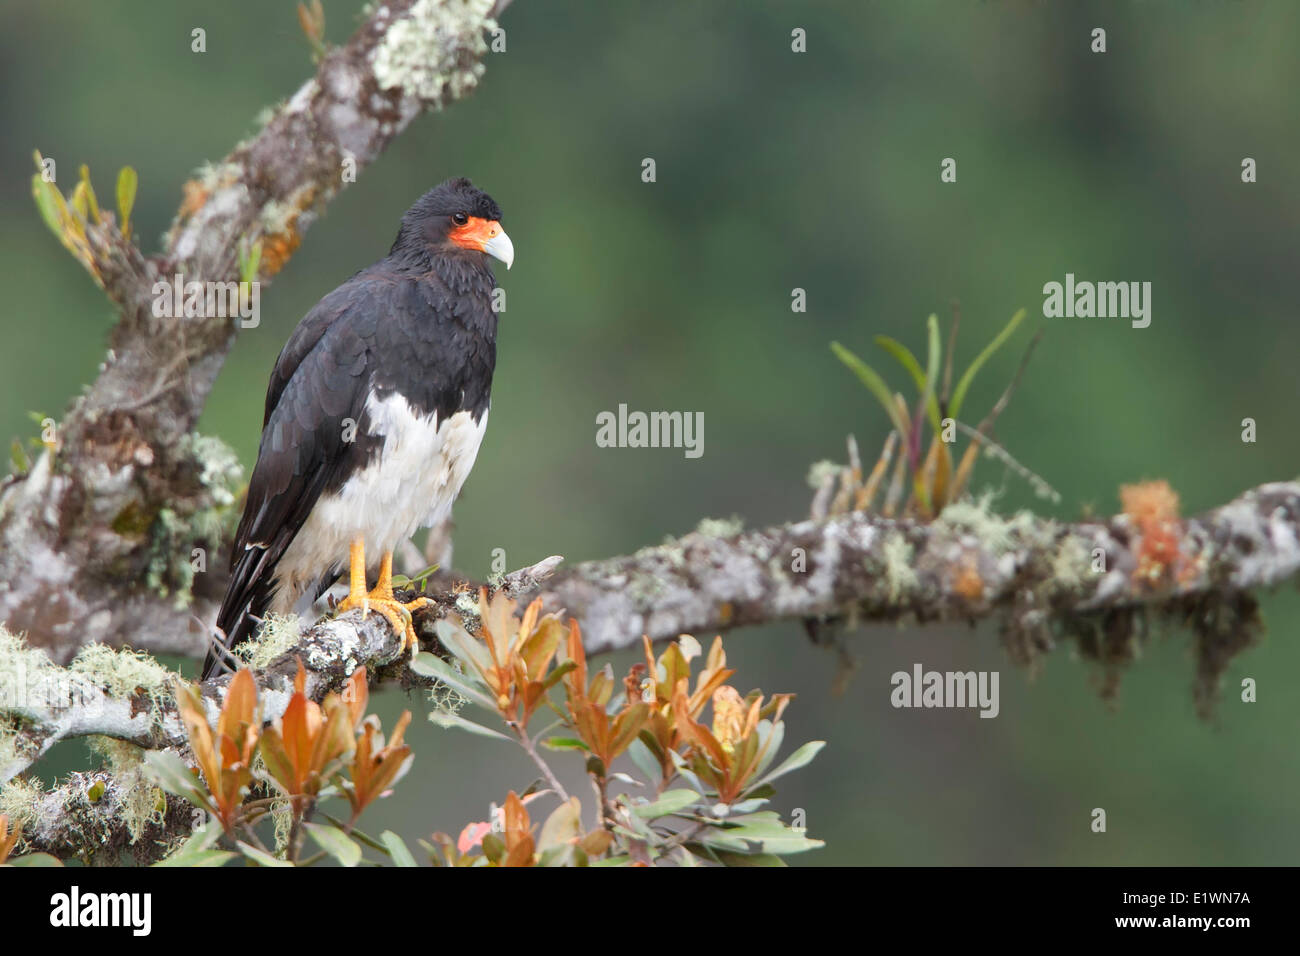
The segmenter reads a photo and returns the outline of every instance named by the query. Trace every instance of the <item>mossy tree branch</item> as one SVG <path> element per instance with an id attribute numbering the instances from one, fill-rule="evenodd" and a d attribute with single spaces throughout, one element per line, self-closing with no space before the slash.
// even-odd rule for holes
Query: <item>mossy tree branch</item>
<path id="1" fill-rule="evenodd" d="M 239 465 L 219 442 L 195 442 L 191 434 L 235 336 L 238 319 L 219 317 L 160 318 L 153 315 L 154 284 L 180 274 L 184 281 L 239 281 L 241 256 L 261 250 L 256 279 L 266 281 L 287 261 L 322 208 L 425 110 L 435 109 L 472 91 L 483 70 L 485 38 L 505 0 L 385 0 L 345 43 L 325 53 L 315 74 L 248 140 L 186 188 L 185 200 L 160 252 L 146 257 L 109 216 L 86 226 L 87 266 L 120 312 L 100 374 L 74 402 L 52 443 L 28 473 L 0 481 L 0 621 L 65 661 L 87 642 L 123 643 L 147 634 L 153 650 L 201 651 L 220 588 L 219 574 L 193 575 L 191 551 L 202 547 L 214 569 L 231 528 Z"/>
<path id="2" fill-rule="evenodd" d="M 935 521 L 891 520 L 861 512 L 721 536 L 698 533 L 624 557 L 580 564 L 556 573 L 557 557 L 508 575 L 499 586 L 518 598 L 541 597 L 546 608 L 579 618 L 589 654 L 630 648 L 645 634 L 655 640 L 785 620 L 809 622 L 999 620 L 1012 658 L 1029 664 L 1062 638 L 1074 639 L 1085 656 L 1103 666 L 1111 689 L 1150 618 L 1157 617 L 1188 625 L 1195 637 L 1197 701 L 1208 708 L 1228 660 L 1254 640 L 1261 629 L 1253 593 L 1282 583 L 1300 574 L 1300 481 L 1263 485 L 1208 513 L 1177 522 L 1177 548 L 1161 566 L 1150 563 L 1150 543 L 1128 515 L 1066 525 L 1024 513 L 1006 519 L 973 502 L 953 504 Z M 266 720 L 283 710 L 299 659 L 307 669 L 307 693 L 319 701 L 364 663 L 375 681 L 423 682 L 409 672 L 396 637 L 383 617 L 354 612 L 309 628 L 295 646 L 259 674 Z M 55 741 L 88 734 L 113 736 L 141 747 L 186 747 L 171 699 L 148 706 L 132 695 L 113 695 L 98 687 L 70 708 L 8 707 L 8 717 L 17 719 L 15 755 L 0 775 L 4 780 L 28 766 Z M 77 810 L 100 814 L 74 791 L 85 782 L 78 776 L 58 790 L 67 814 L 45 815 L 27 837 L 33 849 L 67 848 L 70 831 L 86 827 Z M 453 611 L 475 623 L 467 591 L 434 590 L 434 605 L 416 613 L 425 648 L 438 652 L 430 623 Z M 204 684 L 203 693 L 214 716 L 230 678 L 222 676 Z M 179 832 L 155 822 L 158 851 Z M 107 846 L 125 847 L 123 833 L 99 827 Z"/>

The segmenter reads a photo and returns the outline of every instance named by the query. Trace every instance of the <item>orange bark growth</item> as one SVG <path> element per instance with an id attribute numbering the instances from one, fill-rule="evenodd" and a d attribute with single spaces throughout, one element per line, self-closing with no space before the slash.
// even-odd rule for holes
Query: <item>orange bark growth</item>
<path id="1" fill-rule="evenodd" d="M 953 585 L 954 592 L 968 601 L 977 601 L 983 597 L 984 585 L 973 557 L 967 556 L 962 562 Z"/>
<path id="2" fill-rule="evenodd" d="M 1180 552 L 1181 526 L 1179 515 L 1179 498 L 1166 481 L 1159 480 L 1121 486 L 1120 495 L 1123 511 L 1135 524 L 1140 536 L 1135 552 L 1138 560 L 1138 565 L 1134 573 L 1136 579 L 1154 586 L 1166 580 L 1182 561 Z"/>

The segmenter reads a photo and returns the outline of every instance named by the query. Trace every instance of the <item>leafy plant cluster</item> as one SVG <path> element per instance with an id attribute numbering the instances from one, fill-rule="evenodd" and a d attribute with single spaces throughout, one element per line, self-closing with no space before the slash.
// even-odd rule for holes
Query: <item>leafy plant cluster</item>
<path id="1" fill-rule="evenodd" d="M 411 716 L 405 711 L 387 740 L 377 717 L 365 714 L 369 694 L 364 666 L 355 671 L 341 694 L 331 694 L 319 705 L 305 694 L 305 675 L 300 663 L 294 691 L 282 716 L 264 728 L 260 714 L 257 690 L 251 671 L 243 668 L 233 677 L 215 728 L 209 724 L 198 687 L 178 682 L 176 698 L 198 769 L 191 769 L 172 751 L 153 751 L 144 758 L 162 788 L 206 812 L 207 820 L 164 864 L 188 866 L 221 865 L 238 855 L 260 865 L 310 864 L 330 856 L 345 865 L 356 865 L 363 857 L 356 824 L 362 812 L 406 774 L 413 759 L 402 738 Z M 258 823 L 275 817 L 285 835 L 275 852 L 259 838 Z M 391 856 L 409 855 L 396 836 L 386 832 L 380 842 L 363 838 Z M 323 802 L 344 798 L 350 810 L 340 819 L 322 810 Z M 307 836 L 316 844 L 317 853 L 303 856 Z M 267 795 L 247 800 L 253 788 Z"/>
<path id="2" fill-rule="evenodd" d="M 991 438 L 993 426 L 1008 403 L 1038 337 L 1032 341 L 1014 380 L 977 428 L 964 424 L 960 418 L 968 391 L 980 369 L 1014 333 L 1028 313 L 1021 308 L 975 358 L 953 386 L 953 364 L 959 320 L 954 318 L 946 351 L 942 345 L 937 316 L 931 315 L 927 322 L 928 337 L 925 368 L 905 345 L 885 335 L 875 336 L 874 343 L 902 366 L 920 391 L 913 408 L 900 392 L 893 392 L 879 373 L 839 342 L 831 342 L 831 350 L 851 370 L 882 406 L 892 427 L 879 459 L 865 480 L 854 440 L 850 439 L 849 466 L 832 470 L 827 487 L 833 496 L 826 506 L 829 513 L 874 509 L 881 490 L 886 489 L 881 511 L 886 517 L 901 512 L 925 520 L 936 517 L 947 504 L 957 500 L 968 487 L 980 449 L 1001 460 L 1027 480 L 1040 496 L 1056 499 L 1056 494 L 1044 480 L 1018 463 Z M 968 434 L 969 442 L 955 469 L 952 452 L 958 431 Z M 895 466 L 891 480 L 884 485 L 892 460 Z M 927 445 L 926 424 L 931 429 Z"/>
<path id="3" fill-rule="evenodd" d="M 610 667 L 589 669 L 578 624 L 542 614 L 539 600 L 518 615 L 516 601 L 480 590 L 475 635 L 461 621 L 442 619 L 435 625 L 446 658 L 422 652 L 411 665 L 414 672 L 435 681 L 437 705 L 430 720 L 519 744 L 539 769 L 542 780 L 520 793 L 510 792 L 488 821 L 471 823 L 454 839 L 441 831 L 420 843 L 431 864 L 453 866 L 658 865 L 780 865 L 782 856 L 822 846 L 768 808 L 775 780 L 810 763 L 824 743 L 807 743 L 776 765 L 786 728 L 781 720 L 792 695 L 741 694 L 733 685 L 720 637 L 705 656 L 697 640 L 685 634 L 655 657 L 647 639 L 643 659 L 617 680 Z M 402 739 L 411 714 L 404 713 L 387 741 L 376 717 L 365 715 L 368 694 L 364 667 L 355 673 L 343 691 L 317 704 L 306 697 L 302 670 L 285 714 L 263 729 L 251 670 L 238 671 L 214 728 L 208 723 L 197 688 L 184 684 L 176 694 L 199 769 L 190 769 L 175 753 L 157 752 L 146 757 L 161 787 L 204 810 L 207 820 L 164 864 L 218 866 L 238 857 L 257 865 L 306 865 L 330 858 L 346 865 L 378 862 L 363 855 L 367 847 L 396 865 L 417 865 L 405 842 L 389 830 L 376 839 L 356 827 L 363 810 L 400 781 L 414 759 Z M 592 790 L 587 805 L 567 791 L 548 761 L 553 753 L 580 757 Z M 258 824 L 275 816 L 284 835 L 273 850 L 259 838 Z M 487 713 L 500 730 L 459 714 L 467 704 Z M 322 808 L 329 800 L 347 800 L 348 813 L 335 817 Z M 537 811 L 543 800 L 557 803 L 543 818 Z M 308 837 L 315 852 L 303 852 Z"/>

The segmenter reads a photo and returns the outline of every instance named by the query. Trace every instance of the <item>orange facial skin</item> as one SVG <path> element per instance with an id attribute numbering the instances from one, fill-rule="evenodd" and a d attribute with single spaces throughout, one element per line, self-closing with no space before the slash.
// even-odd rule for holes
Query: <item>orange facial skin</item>
<path id="1" fill-rule="evenodd" d="M 499 222 L 476 217 L 470 217 L 465 225 L 459 226 L 454 225 L 448 234 L 449 239 L 454 243 L 465 248 L 481 251 L 486 251 L 485 246 L 488 241 L 501 233 L 502 229 Z"/>

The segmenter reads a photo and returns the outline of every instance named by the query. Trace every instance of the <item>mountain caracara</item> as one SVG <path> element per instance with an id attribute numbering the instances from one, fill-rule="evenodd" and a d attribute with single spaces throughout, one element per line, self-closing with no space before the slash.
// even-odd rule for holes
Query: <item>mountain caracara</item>
<path id="1" fill-rule="evenodd" d="M 299 323 L 278 358 L 269 383 L 259 452 L 232 552 L 231 579 L 217 619 L 226 650 L 248 639 L 266 612 L 289 613 L 308 592 L 314 601 L 340 576 L 346 554 L 350 591 L 337 610 L 360 608 L 382 612 L 410 645 L 415 643 L 410 611 L 425 599 L 405 605 L 395 599 L 391 583 L 393 550 L 419 528 L 444 520 L 473 465 L 487 422 L 498 327 L 491 299 L 495 283 L 487 256 L 512 264 L 514 247 L 500 225 L 500 208 L 464 178 L 448 180 L 425 194 L 406 213 L 390 253 L 325 296 Z M 204 665 L 203 680 L 213 673 L 224 654 L 214 645 Z M 376 587 L 366 592 L 367 558 L 378 561 Z"/>

